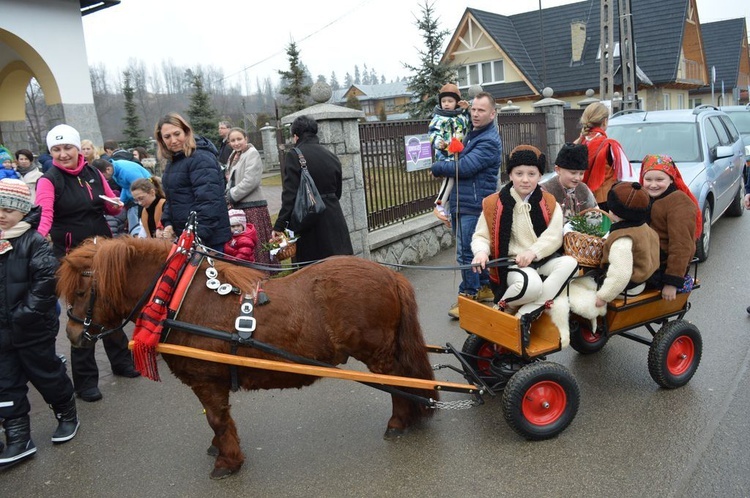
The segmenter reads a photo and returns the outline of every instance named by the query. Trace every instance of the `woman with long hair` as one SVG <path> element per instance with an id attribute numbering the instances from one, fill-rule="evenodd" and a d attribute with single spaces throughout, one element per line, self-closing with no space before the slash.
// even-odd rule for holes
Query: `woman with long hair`
<path id="1" fill-rule="evenodd" d="M 197 234 L 204 245 L 219 252 L 223 251 L 224 245 L 231 237 L 231 232 L 227 208 L 224 199 L 224 178 L 218 162 L 214 145 L 205 138 L 195 135 L 189 123 L 177 113 L 169 113 L 160 119 L 156 125 L 154 135 L 157 141 L 159 157 L 167 162 L 162 177 L 162 185 L 166 198 L 161 218 L 161 225 L 157 227 L 156 236 L 171 239 L 181 234 L 192 211 L 197 213 Z"/>
<path id="2" fill-rule="evenodd" d="M 142 236 L 145 238 L 155 238 L 157 227 L 160 222 L 163 211 L 163 207 L 166 200 L 161 184 L 158 177 L 152 176 L 153 177 L 137 179 L 133 182 L 130 189 L 135 202 L 141 206 L 141 214 Z"/>

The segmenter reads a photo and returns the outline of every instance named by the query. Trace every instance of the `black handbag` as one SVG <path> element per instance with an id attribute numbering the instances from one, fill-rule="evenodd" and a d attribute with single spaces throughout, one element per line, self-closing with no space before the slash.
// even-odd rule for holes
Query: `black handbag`
<path id="1" fill-rule="evenodd" d="M 290 227 L 295 232 L 302 233 L 314 225 L 318 217 L 326 208 L 313 179 L 310 174 L 307 167 L 306 160 L 300 149 L 295 146 L 294 151 L 299 155 L 300 169 L 300 181 L 292 213 Z"/>

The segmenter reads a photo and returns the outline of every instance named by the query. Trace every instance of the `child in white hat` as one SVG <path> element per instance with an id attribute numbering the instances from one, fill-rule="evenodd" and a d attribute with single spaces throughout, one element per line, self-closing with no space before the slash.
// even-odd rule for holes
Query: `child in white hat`
<path id="1" fill-rule="evenodd" d="M 255 262 L 255 248 L 258 242 L 257 232 L 255 228 L 252 224 L 247 223 L 246 217 L 243 210 L 233 209 L 228 212 L 232 235 L 232 239 L 225 243 L 224 252 L 229 256 L 250 262 Z"/>

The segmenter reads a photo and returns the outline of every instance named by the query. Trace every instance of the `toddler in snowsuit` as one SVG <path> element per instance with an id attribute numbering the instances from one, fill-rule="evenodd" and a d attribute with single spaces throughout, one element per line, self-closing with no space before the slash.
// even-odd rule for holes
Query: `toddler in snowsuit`
<path id="1" fill-rule="evenodd" d="M 258 242 L 257 232 L 255 228 L 252 224 L 247 223 L 245 213 L 241 210 L 233 209 L 228 211 L 232 235 L 232 239 L 225 243 L 224 252 L 229 256 L 250 262 L 255 262 L 255 248 Z"/>

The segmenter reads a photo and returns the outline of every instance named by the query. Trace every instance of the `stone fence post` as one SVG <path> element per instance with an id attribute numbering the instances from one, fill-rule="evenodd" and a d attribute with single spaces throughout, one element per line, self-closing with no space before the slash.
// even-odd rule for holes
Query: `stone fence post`
<path id="1" fill-rule="evenodd" d="M 266 122 L 264 127 L 260 129 L 264 156 L 264 163 L 266 170 L 274 170 L 280 168 L 279 154 L 276 135 L 276 128 L 270 125 Z"/>
<path id="2" fill-rule="evenodd" d="M 553 92 L 552 88 L 546 87 L 542 93 L 544 98 L 533 105 L 535 112 L 541 112 L 546 114 L 547 130 L 547 151 L 545 151 L 549 164 L 553 164 L 556 157 L 565 142 L 564 113 L 564 102 L 560 100 L 552 98 Z"/>
<path id="3" fill-rule="evenodd" d="M 291 124 L 297 116 L 306 115 L 316 120 L 318 124 L 318 136 L 320 143 L 336 154 L 342 165 L 342 194 L 340 202 L 348 226 L 355 255 L 370 259 L 369 238 L 362 163 L 361 159 L 358 120 L 365 116 L 362 111 L 326 103 L 332 95 L 331 87 L 324 83 L 320 82 L 313 85 L 311 95 L 318 104 L 286 116 L 281 119 L 283 125 Z"/>

